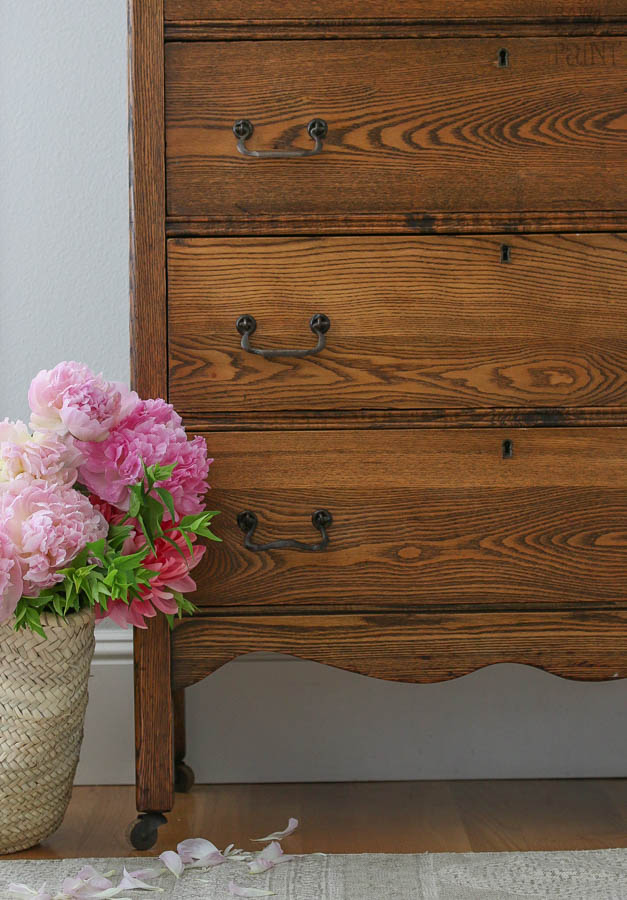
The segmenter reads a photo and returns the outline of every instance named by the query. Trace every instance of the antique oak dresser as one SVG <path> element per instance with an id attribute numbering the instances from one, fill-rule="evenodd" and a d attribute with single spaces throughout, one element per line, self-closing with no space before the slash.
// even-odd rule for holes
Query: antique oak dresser
<path id="1" fill-rule="evenodd" d="M 193 776 L 184 763 L 184 689 L 244 652 L 278 651 L 380 678 L 435 683 L 502 661 L 528 664 L 573 679 L 608 679 L 627 676 L 627 103 L 627 3 L 620 0 L 130 0 L 132 349 L 135 388 L 144 396 L 168 395 L 192 432 L 206 436 L 212 465 L 210 502 L 223 543 L 212 545 L 199 571 L 198 616 L 180 621 L 171 633 L 164 618 L 135 636 L 138 821 L 130 834 L 135 847 L 150 848 L 178 789 L 189 788 Z"/>

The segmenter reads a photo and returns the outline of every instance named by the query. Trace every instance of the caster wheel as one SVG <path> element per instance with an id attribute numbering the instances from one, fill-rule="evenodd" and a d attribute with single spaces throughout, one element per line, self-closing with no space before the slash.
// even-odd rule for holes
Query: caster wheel
<path id="1" fill-rule="evenodd" d="M 189 793 L 195 782 L 195 778 L 193 770 L 184 762 L 178 762 L 175 766 L 175 791 L 179 793 Z"/>
<path id="2" fill-rule="evenodd" d="M 132 826 L 130 832 L 130 841 L 133 847 L 137 850 L 149 850 L 156 844 L 158 833 L 158 828 L 162 825 L 167 823 L 166 817 L 160 813 L 144 813 L 139 816 L 137 821 Z"/>

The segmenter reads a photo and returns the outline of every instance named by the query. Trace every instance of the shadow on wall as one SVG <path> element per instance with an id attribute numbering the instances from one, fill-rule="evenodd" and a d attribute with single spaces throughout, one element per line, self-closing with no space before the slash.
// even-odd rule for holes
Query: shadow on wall
<path id="1" fill-rule="evenodd" d="M 188 758 L 199 783 L 440 779 L 469 778 L 619 777 L 626 775 L 627 723 L 616 711 L 625 708 L 627 682 L 591 683 L 567 681 L 532 668 L 515 665 L 492 666 L 457 680 L 424 686 L 385 682 L 287 657 L 254 654 L 229 663 L 209 678 L 188 689 Z M 78 783 L 132 783 L 133 774 L 132 664 L 127 657 L 116 663 L 95 662 Z"/>

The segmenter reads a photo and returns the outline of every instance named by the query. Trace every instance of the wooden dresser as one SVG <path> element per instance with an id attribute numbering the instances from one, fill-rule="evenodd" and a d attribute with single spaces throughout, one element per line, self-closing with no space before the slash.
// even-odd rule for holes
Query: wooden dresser
<path id="1" fill-rule="evenodd" d="M 497 662 L 525 663 L 571 679 L 606 679 L 627 676 L 627 38 L 626 0 L 131 0 L 132 351 L 135 388 L 144 396 L 168 395 L 191 431 L 205 436 L 212 457 L 210 507 L 223 510 L 216 526 L 225 543 L 212 546 L 199 574 L 198 614 L 170 631 L 162 618 L 136 637 L 137 822 L 131 834 L 135 847 L 150 847 L 178 788 L 189 788 L 193 776 L 185 764 L 183 690 L 242 653 L 274 650 L 393 681 L 430 682 L 456 677 Z"/>

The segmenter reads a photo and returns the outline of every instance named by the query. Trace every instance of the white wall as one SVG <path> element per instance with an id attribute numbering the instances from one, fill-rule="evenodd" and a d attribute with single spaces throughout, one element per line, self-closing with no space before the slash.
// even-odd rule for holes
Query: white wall
<path id="1" fill-rule="evenodd" d="M 25 394 L 33 373 L 64 358 L 78 358 L 116 378 L 128 377 L 127 281 L 126 0 L 0 0 L 2 27 L 0 33 L 0 387 L 1 415 L 26 416 Z M 567 682 L 537 671 L 516 666 L 496 666 L 454 682 L 424 687 L 379 682 L 305 662 L 258 655 L 233 662 L 189 691 L 190 759 L 202 781 L 245 781 L 625 775 L 627 683 L 587 684 Z M 132 780 L 132 670 L 128 634 L 117 630 L 100 631 L 79 779 L 84 783 L 123 783 Z"/>

